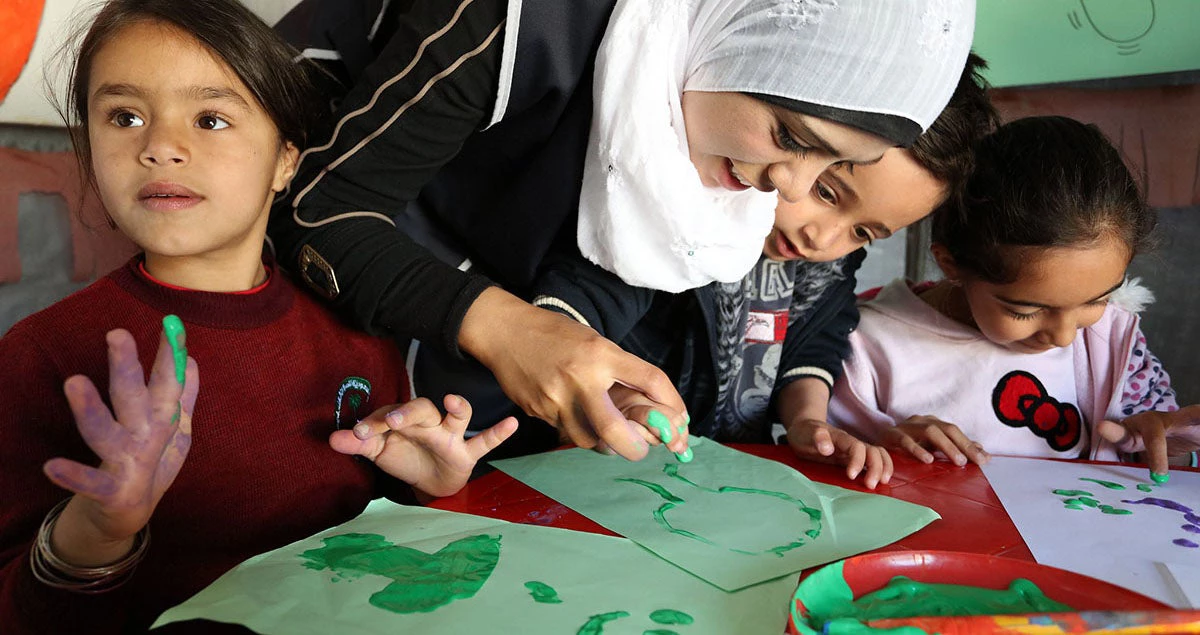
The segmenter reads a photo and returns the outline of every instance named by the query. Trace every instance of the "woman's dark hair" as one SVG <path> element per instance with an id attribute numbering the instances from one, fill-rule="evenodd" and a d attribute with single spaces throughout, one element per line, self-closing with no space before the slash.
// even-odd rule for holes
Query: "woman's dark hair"
<path id="1" fill-rule="evenodd" d="M 1146 203 L 1137 184 L 1118 151 L 1095 126 L 1064 117 L 1048 116 L 1021 119 L 1003 125 L 979 144 L 976 153 L 976 168 L 959 200 L 950 199 L 934 214 L 933 241 L 944 245 L 959 267 L 993 285 L 1016 281 L 1023 250 L 1011 247 L 1064 247 L 1090 244 L 1110 235 L 1128 245 L 1130 258 L 1146 248 L 1157 222 L 1156 213 Z"/>
<path id="2" fill-rule="evenodd" d="M 70 55 L 73 48 L 70 43 L 79 42 L 78 53 L 70 57 L 66 100 L 58 108 L 66 123 L 87 184 L 91 184 L 94 178 L 88 134 L 88 87 L 93 60 L 98 51 L 121 29 L 137 22 L 157 22 L 175 27 L 195 38 L 229 66 L 250 91 L 280 131 L 280 138 L 304 149 L 306 136 L 317 113 L 314 107 L 319 102 L 306 67 L 293 61 L 297 53 L 260 19 L 237 0 L 106 0 L 86 30 L 81 27 L 60 54 Z"/>

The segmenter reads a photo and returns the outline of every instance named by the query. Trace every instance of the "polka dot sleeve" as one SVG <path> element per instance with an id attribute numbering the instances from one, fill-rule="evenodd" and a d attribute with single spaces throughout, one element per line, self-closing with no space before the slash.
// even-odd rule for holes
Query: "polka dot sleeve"
<path id="1" fill-rule="evenodd" d="M 1160 360 L 1148 349 L 1145 336 L 1139 329 L 1134 346 L 1129 359 L 1128 374 L 1122 390 L 1121 409 L 1126 416 L 1148 411 L 1174 411 L 1178 409 L 1175 393 L 1170 384 L 1170 378 Z"/>

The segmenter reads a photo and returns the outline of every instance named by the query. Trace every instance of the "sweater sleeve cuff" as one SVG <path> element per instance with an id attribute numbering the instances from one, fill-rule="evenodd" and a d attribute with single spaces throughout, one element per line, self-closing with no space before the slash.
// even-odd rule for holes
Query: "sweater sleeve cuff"
<path id="1" fill-rule="evenodd" d="M 785 385 L 797 380 L 808 377 L 812 377 L 824 381 L 832 392 L 833 384 L 836 379 L 832 373 L 822 368 L 814 366 L 802 366 L 789 369 L 780 375 L 777 388 L 781 388 Z"/>
<path id="2" fill-rule="evenodd" d="M 449 308 L 446 327 L 443 332 L 443 347 L 458 359 L 464 359 L 465 357 L 458 344 L 458 338 L 461 325 L 466 313 L 474 302 L 484 290 L 496 284 L 489 279 L 478 275 L 472 275 L 453 300 Z"/>

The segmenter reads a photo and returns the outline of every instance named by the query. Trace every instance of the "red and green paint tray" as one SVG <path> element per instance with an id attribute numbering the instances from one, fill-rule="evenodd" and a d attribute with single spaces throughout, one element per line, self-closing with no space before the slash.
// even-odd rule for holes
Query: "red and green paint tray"
<path id="1" fill-rule="evenodd" d="M 1170 609 L 1167 605 L 1129 590 L 1086 576 L 1032 562 L 979 554 L 942 551 L 905 551 L 860 555 L 827 565 L 808 576 L 799 585 L 793 598 L 787 632 L 794 635 L 821 635 L 822 631 L 809 625 L 810 613 L 820 614 L 834 602 L 859 599 L 886 586 L 896 577 L 902 576 L 917 583 L 971 587 L 987 590 L 1005 591 L 1018 579 L 1028 580 L 1047 598 L 1070 609 L 1025 609 L 1018 612 L 1097 611 L 1111 610 L 1130 611 L 1152 611 Z"/>

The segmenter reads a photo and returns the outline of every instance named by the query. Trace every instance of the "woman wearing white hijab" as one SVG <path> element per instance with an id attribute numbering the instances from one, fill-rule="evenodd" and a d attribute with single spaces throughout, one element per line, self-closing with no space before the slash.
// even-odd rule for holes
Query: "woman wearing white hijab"
<path id="1" fill-rule="evenodd" d="M 625 282 L 614 293 L 629 294 L 619 310 L 637 313 L 644 289 L 679 290 L 741 278 L 754 264 L 772 224 L 776 193 L 786 199 L 808 190 L 821 171 L 838 162 L 870 163 L 889 147 L 909 144 L 945 106 L 964 63 L 973 30 L 974 0 L 422 0 L 406 14 L 382 22 L 376 40 L 388 42 L 343 101 L 328 139 L 305 153 L 295 180 L 272 220 L 271 234 L 283 262 L 295 264 L 308 282 L 370 331 L 423 340 L 432 360 L 417 366 L 449 373 L 424 389 L 416 371 L 417 394 L 440 393 L 460 378 L 451 360 L 463 352 L 481 361 L 520 409 L 557 426 L 582 447 L 601 441 L 626 458 L 642 458 L 653 435 L 615 410 L 607 392 L 617 384 L 628 385 L 661 404 L 681 433 L 668 446 L 677 453 L 686 449 L 685 407 L 665 375 L 579 324 L 523 301 L 550 259 L 586 257 Z"/>

